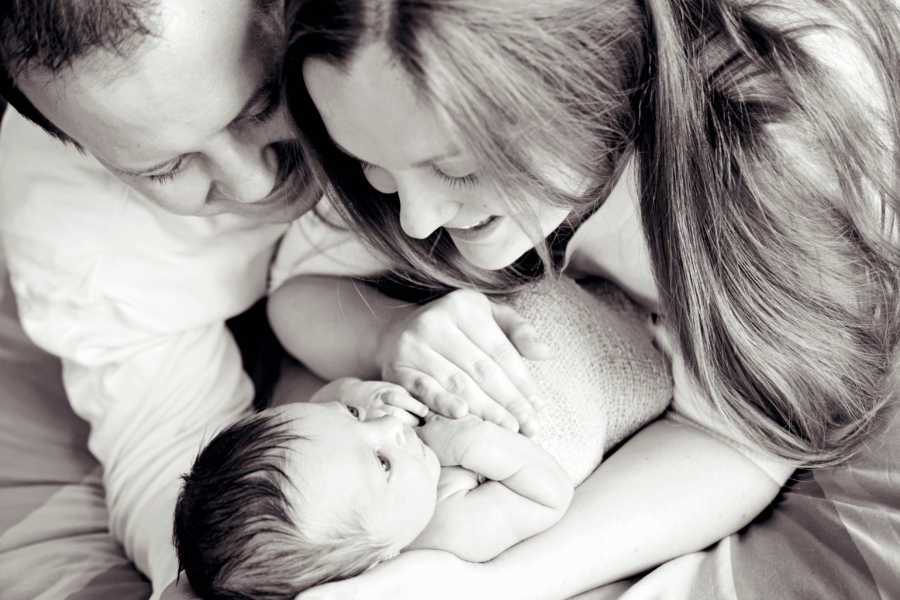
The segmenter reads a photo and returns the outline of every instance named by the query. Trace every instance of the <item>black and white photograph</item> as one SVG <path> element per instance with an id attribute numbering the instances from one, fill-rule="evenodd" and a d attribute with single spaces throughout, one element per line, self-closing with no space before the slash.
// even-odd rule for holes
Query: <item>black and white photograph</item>
<path id="1" fill-rule="evenodd" d="M 1 0 L 0 5 L 0 600 L 900 600 L 900 0 Z"/>

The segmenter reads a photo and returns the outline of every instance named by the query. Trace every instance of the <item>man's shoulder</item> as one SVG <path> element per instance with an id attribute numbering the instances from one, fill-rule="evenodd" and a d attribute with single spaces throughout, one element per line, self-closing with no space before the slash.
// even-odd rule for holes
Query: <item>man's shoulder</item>
<path id="1" fill-rule="evenodd" d="M 0 221 L 7 224 L 13 223 L 17 216 L 31 211 L 51 208 L 56 215 L 70 211 L 82 214 L 101 210 L 108 211 L 107 203 L 118 201 L 126 195 L 125 186 L 111 175 L 94 159 L 70 144 L 66 144 L 54 138 L 9 107 L 0 126 Z"/>

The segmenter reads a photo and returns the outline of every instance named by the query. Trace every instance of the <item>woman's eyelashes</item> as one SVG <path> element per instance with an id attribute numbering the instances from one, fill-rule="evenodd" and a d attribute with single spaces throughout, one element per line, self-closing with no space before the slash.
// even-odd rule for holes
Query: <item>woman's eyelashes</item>
<path id="1" fill-rule="evenodd" d="M 443 182 L 450 187 L 466 187 L 473 186 L 478 183 L 478 178 L 475 172 L 460 176 L 451 175 L 446 173 L 432 163 L 431 168 L 432 173 L 436 176 Z M 378 168 L 376 166 L 357 158 L 364 173 L 372 169 Z"/>
<path id="2" fill-rule="evenodd" d="M 467 187 L 475 185 L 478 181 L 477 177 L 473 172 L 463 176 L 455 176 L 449 175 L 441 170 L 436 166 L 432 164 L 431 168 L 434 173 L 450 187 Z"/>
<path id="3" fill-rule="evenodd" d="M 347 410 L 353 418 L 357 420 L 361 420 L 361 412 L 358 407 L 346 405 L 345 406 Z"/>

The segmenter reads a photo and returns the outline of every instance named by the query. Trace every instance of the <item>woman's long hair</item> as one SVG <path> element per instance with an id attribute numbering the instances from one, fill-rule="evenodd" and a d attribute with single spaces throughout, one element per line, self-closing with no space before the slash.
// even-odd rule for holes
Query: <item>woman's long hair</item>
<path id="1" fill-rule="evenodd" d="M 739 10 L 730 2 L 648 0 L 654 62 L 649 68 L 638 142 L 642 215 L 662 299 L 689 368 L 718 409 L 754 441 L 778 455 L 809 465 L 833 464 L 851 455 L 872 432 L 881 409 L 897 391 L 886 388 L 898 335 L 900 268 L 897 234 L 900 133 L 898 129 L 898 14 L 884 3 L 855 0 L 853 4 L 836 1 L 803 3 L 804 16 L 761 4 Z M 802 44 L 844 38 L 847 46 L 833 55 L 840 61 L 843 52 L 857 50 L 856 89 L 810 55 Z M 766 23 L 773 18 L 784 24 L 780 30 Z M 702 65 L 704 78 L 693 69 Z"/>
<path id="2" fill-rule="evenodd" d="M 900 329 L 897 232 L 900 71 L 897 10 L 888 0 L 808 0 L 795 14 L 771 4 L 707 0 L 596 1 L 456 0 L 297 0 L 288 4 L 293 41 L 285 64 L 289 99 L 313 168 L 352 227 L 359 229 L 376 249 L 394 258 L 408 279 L 424 284 L 508 291 L 534 274 L 532 270 L 482 271 L 467 264 L 440 230 L 425 240 L 411 239 L 401 231 L 397 196 L 374 193 L 356 162 L 333 146 L 299 75 L 303 60 L 312 56 L 344 66 L 361 46 L 375 40 L 386 44 L 420 96 L 443 113 L 480 165 L 479 178 L 512 204 L 525 197 L 573 207 L 572 226 L 600 207 L 630 156 L 636 157 L 641 193 L 640 206 L 664 312 L 676 335 L 688 369 L 724 417 L 754 442 L 782 457 L 808 465 L 834 464 L 853 454 L 871 432 L 890 393 L 885 387 Z M 845 39 L 869 67 L 870 95 L 858 94 L 803 45 L 821 34 Z M 574 181 L 586 182 L 577 194 L 559 188 L 545 164 L 563 165 Z"/>

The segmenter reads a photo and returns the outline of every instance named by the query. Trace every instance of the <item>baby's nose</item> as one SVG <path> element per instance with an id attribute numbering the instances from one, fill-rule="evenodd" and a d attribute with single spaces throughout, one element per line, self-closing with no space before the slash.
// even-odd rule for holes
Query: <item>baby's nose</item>
<path id="1" fill-rule="evenodd" d="M 386 414 L 376 420 L 380 430 L 385 438 L 399 446 L 403 446 L 408 439 L 407 435 L 415 435 L 409 426 L 404 423 L 398 418 L 390 414 Z"/>

